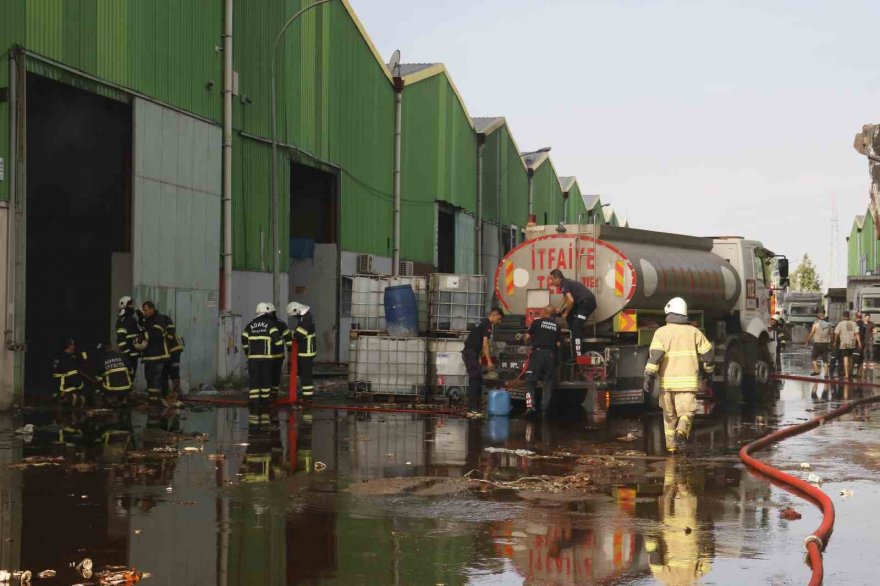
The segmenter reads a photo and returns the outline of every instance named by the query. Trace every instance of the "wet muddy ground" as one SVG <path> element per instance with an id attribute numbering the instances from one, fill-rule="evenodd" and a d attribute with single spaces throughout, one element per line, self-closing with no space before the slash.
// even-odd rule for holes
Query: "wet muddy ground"
<path id="1" fill-rule="evenodd" d="M 735 457 L 740 445 L 782 425 L 799 422 L 874 391 L 856 386 L 788 381 L 746 408 L 707 404 L 698 418 L 689 459 L 665 458 L 659 414 L 573 414 L 563 421 L 533 422 L 522 419 L 472 421 L 452 416 L 332 410 L 250 412 L 239 406 L 190 406 L 178 412 L 136 409 L 72 417 L 39 411 L 0 419 L 0 569 L 57 570 L 57 577 L 34 581 L 44 585 L 97 582 L 70 566 L 87 556 L 98 567 L 123 564 L 152 574 L 145 584 L 167 585 L 396 584 L 803 584 L 810 574 L 803 563 L 803 538 L 820 524 L 817 509 L 747 471 Z M 865 408 L 761 454 L 771 463 L 798 476 L 819 475 L 838 512 L 835 531 L 826 553 L 826 584 L 877 584 L 874 556 L 880 541 L 880 413 Z M 789 355 L 785 367 L 796 372 L 803 367 L 803 355 Z M 785 521 L 779 512 L 792 506 L 803 518 Z M 32 434 L 14 432 L 27 422 L 35 426 Z"/>

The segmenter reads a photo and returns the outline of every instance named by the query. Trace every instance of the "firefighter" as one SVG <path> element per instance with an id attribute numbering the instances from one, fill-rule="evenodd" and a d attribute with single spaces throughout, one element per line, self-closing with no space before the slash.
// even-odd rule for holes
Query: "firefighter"
<path id="1" fill-rule="evenodd" d="M 263 302 L 257 305 L 255 318 L 245 327 L 241 335 L 242 347 L 248 361 L 249 395 L 249 406 L 253 408 L 270 399 L 273 377 L 274 357 L 279 351 L 283 351 L 283 342 L 275 319 L 271 317 L 271 304 Z"/>
<path id="2" fill-rule="evenodd" d="M 664 430 L 667 451 L 673 454 L 685 450 L 697 407 L 696 396 L 700 380 L 700 361 L 707 375 L 714 371 L 714 352 L 711 344 L 700 330 L 688 322 L 687 305 L 684 299 L 677 297 L 669 301 L 665 307 L 667 324 L 656 331 L 649 349 L 649 356 L 644 375 L 644 391 L 650 393 L 659 374 L 660 405 L 663 411 Z"/>
<path id="3" fill-rule="evenodd" d="M 125 359 L 132 378 L 135 378 L 139 358 L 146 347 L 146 338 L 143 325 L 144 317 L 141 311 L 134 309 L 133 300 L 130 296 L 124 296 L 119 299 L 118 305 L 119 309 L 116 325 L 116 341 L 119 352 Z"/>
<path id="4" fill-rule="evenodd" d="M 561 290 L 564 299 L 557 312 L 567 321 L 571 334 L 573 347 L 576 355 L 580 355 L 580 339 L 584 337 L 587 320 L 595 310 L 597 305 L 595 295 L 583 284 L 575 280 L 564 278 L 563 274 L 558 268 L 550 272 L 550 281 L 551 285 Z"/>
<path id="5" fill-rule="evenodd" d="M 786 327 L 785 321 L 779 313 L 774 313 L 771 317 L 769 329 L 774 335 L 776 341 L 775 362 L 776 371 L 781 371 L 781 357 L 787 346 Z"/>
<path id="6" fill-rule="evenodd" d="M 285 354 L 289 354 L 292 347 L 293 333 L 288 326 L 287 322 L 278 318 L 276 308 L 271 302 L 269 305 L 271 309 L 270 317 L 275 321 L 280 333 L 283 343 L 283 347 L 276 351 L 273 357 L 273 377 L 270 398 L 272 402 L 276 401 L 278 396 Z"/>
<path id="7" fill-rule="evenodd" d="M 148 344 L 142 355 L 149 400 L 153 402 L 167 402 L 167 397 L 163 396 L 168 392 L 165 383 L 171 357 L 169 346 L 169 338 L 173 339 L 175 335 L 175 327 L 171 318 L 159 312 L 152 301 L 147 301 L 142 304 L 142 310 L 145 318 L 144 325 Z"/>
<path id="8" fill-rule="evenodd" d="M 84 381 L 79 369 L 88 358 L 86 352 L 77 353 L 75 340 L 67 338 L 63 342 L 53 362 L 53 376 L 58 382 L 57 390 L 54 396 L 59 403 L 64 406 L 79 407 L 85 405 L 85 398 L 83 394 Z"/>
<path id="9" fill-rule="evenodd" d="M 184 349 L 184 340 L 177 334 L 176 327 L 172 322 L 170 330 L 166 331 L 169 355 L 169 360 L 165 365 L 163 376 L 163 392 L 165 391 L 170 382 L 170 395 L 168 399 L 169 404 L 174 405 L 178 404 L 181 391 L 180 376 L 180 365 L 181 355 Z"/>
<path id="10" fill-rule="evenodd" d="M 493 326 L 501 322 L 504 314 L 500 308 L 495 307 L 489 313 L 478 325 L 471 329 L 466 339 L 461 353 L 468 377 L 468 408 L 472 411 L 480 411 L 482 399 L 483 375 L 481 361 L 481 354 L 490 370 L 496 367 L 491 355 L 489 342 L 492 338 Z"/>
<path id="11" fill-rule="evenodd" d="M 104 399 L 109 404 L 125 404 L 132 387 L 132 379 L 129 367 L 124 357 L 112 348 L 107 347 L 98 360 L 97 382 Z"/>
<path id="12" fill-rule="evenodd" d="M 313 362 L 317 353 L 316 342 L 316 330 L 313 318 L 309 306 L 295 302 L 290 302 L 287 307 L 288 316 L 299 318 L 292 334 L 298 344 L 297 369 L 302 385 L 302 397 L 306 400 L 311 400 L 314 392 L 314 387 L 312 374 Z"/>
<path id="13" fill-rule="evenodd" d="M 528 377 L 527 382 L 528 389 L 526 397 L 527 409 L 527 415 L 535 414 L 534 403 L 534 397 L 536 390 L 536 383 L 541 380 L 543 384 L 541 407 L 541 412 L 544 417 L 548 416 L 553 391 L 555 384 L 558 354 L 561 337 L 561 331 L 555 319 L 556 310 L 554 306 L 548 305 L 543 310 L 542 317 L 533 321 L 525 338 L 526 342 L 531 344 L 532 348 L 529 359 Z"/>

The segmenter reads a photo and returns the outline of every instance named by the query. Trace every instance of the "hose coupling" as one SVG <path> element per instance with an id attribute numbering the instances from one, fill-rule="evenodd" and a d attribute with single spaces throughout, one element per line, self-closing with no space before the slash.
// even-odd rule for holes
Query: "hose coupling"
<path id="1" fill-rule="evenodd" d="M 804 549 L 807 550 L 809 543 L 816 543 L 818 547 L 820 552 L 823 552 L 825 547 L 823 541 L 817 536 L 813 534 L 807 536 L 804 540 Z"/>

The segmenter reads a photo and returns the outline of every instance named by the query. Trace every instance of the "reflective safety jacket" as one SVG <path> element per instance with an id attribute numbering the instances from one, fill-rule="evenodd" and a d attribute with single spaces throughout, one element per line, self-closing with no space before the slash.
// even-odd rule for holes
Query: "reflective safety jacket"
<path id="1" fill-rule="evenodd" d="M 241 337 L 242 348 L 248 359 L 272 359 L 283 355 L 283 343 L 277 321 L 267 314 L 256 317 L 244 328 Z"/>
<path id="2" fill-rule="evenodd" d="M 103 391 L 108 392 L 123 392 L 130 391 L 132 387 L 132 382 L 128 366 L 121 356 L 116 351 L 107 351 L 104 355 L 99 367 L 99 373 L 97 379 Z"/>
<path id="3" fill-rule="evenodd" d="M 83 380 L 80 374 L 79 369 L 87 359 L 87 355 L 85 352 L 79 353 L 69 353 L 65 351 L 60 351 L 53 362 L 53 378 L 58 381 L 58 392 L 64 393 L 81 390 L 83 387 Z"/>
<path id="4" fill-rule="evenodd" d="M 313 357 L 317 355 L 316 338 L 316 328 L 310 311 L 300 317 L 294 332 L 294 336 L 298 343 L 298 356 L 305 358 Z"/>
<path id="5" fill-rule="evenodd" d="M 135 357 L 140 356 L 141 352 L 134 348 L 134 343 L 139 339 L 143 340 L 145 336 L 144 330 L 142 326 L 143 315 L 132 308 L 125 308 L 120 310 L 117 318 L 116 327 L 116 341 L 119 352 L 126 356 Z"/>
<path id="6" fill-rule="evenodd" d="M 293 337 L 293 333 L 288 326 L 287 322 L 278 318 L 276 314 L 271 314 L 271 316 L 275 321 L 283 343 L 282 347 L 276 351 L 276 353 L 273 357 L 277 359 L 283 359 L 285 352 L 289 352 L 292 346 Z"/>
<path id="7" fill-rule="evenodd" d="M 181 337 L 176 334 L 176 330 L 171 334 L 166 336 L 169 349 L 169 354 L 181 354 L 184 348 L 184 343 Z"/>
<path id="8" fill-rule="evenodd" d="M 175 339 L 176 335 L 175 326 L 171 318 L 157 311 L 151 318 L 146 318 L 144 324 L 148 339 L 148 347 L 144 350 L 142 360 L 146 362 L 149 361 L 166 360 L 170 358 L 169 339 Z"/>
<path id="9" fill-rule="evenodd" d="M 711 372 L 714 368 L 714 354 L 712 345 L 698 328 L 685 323 L 668 323 L 656 331 L 649 349 L 650 353 L 645 369 L 645 376 L 653 376 L 659 373 L 659 387 L 661 391 L 687 391 L 696 392 L 699 387 L 700 361 L 703 360 L 705 372 Z"/>

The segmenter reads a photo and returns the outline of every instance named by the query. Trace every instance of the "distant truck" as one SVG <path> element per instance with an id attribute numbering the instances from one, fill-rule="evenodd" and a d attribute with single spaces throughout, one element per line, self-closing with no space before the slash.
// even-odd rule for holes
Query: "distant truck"
<path id="1" fill-rule="evenodd" d="M 880 318 L 880 275 L 867 275 L 865 276 L 852 276 L 848 278 L 847 285 L 847 302 L 850 310 L 871 315 L 872 319 L 876 324 Z M 874 343 L 880 343 L 880 329 L 875 328 Z"/>
<path id="2" fill-rule="evenodd" d="M 790 337 L 792 342 L 800 344 L 804 343 L 822 305 L 823 297 L 820 292 L 790 292 L 786 294 L 783 306 L 784 318 L 790 330 Z"/>
<path id="3" fill-rule="evenodd" d="M 829 288 L 825 295 L 825 310 L 828 321 L 832 324 L 836 324 L 841 320 L 842 312 L 848 308 L 847 301 L 847 288 Z"/>
<path id="4" fill-rule="evenodd" d="M 642 378 L 653 334 L 665 321 L 664 308 L 669 299 L 679 296 L 687 299 L 691 320 L 699 324 L 715 347 L 716 367 L 712 388 L 719 394 L 740 391 L 745 380 L 767 383 L 774 366 L 775 344 L 768 331 L 772 271 L 776 268 L 787 285 L 787 260 L 778 258 L 757 241 L 734 237 L 697 237 L 601 225 L 528 226 L 524 243 L 510 251 L 500 262 L 495 278 L 496 294 L 502 307 L 509 313 L 505 329 L 525 328 L 548 303 L 559 305 L 562 296 L 548 283 L 551 270 L 560 269 L 566 277 L 580 281 L 594 292 L 598 305 L 587 326 L 587 337 L 581 340 L 581 355 L 571 356 L 571 346 L 564 347 L 557 389 L 566 395 L 565 404 L 581 404 L 589 392 L 608 391 L 610 405 L 643 404 Z M 500 343 L 496 334 L 501 383 L 519 378 L 528 350 L 511 339 Z M 519 399 L 523 393 L 514 391 L 511 397 Z"/>

